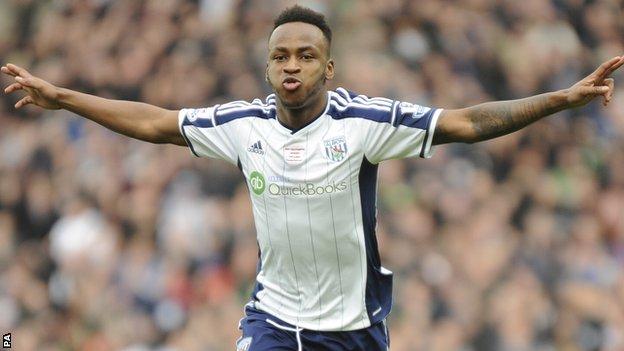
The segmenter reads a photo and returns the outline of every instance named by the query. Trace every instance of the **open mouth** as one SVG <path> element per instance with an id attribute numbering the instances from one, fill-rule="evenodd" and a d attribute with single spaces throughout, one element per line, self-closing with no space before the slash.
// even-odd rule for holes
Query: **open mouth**
<path id="1" fill-rule="evenodd" d="M 293 77 L 288 77 L 283 80 L 282 84 L 285 90 L 290 91 L 294 91 L 301 86 L 302 82 L 299 80 Z"/>

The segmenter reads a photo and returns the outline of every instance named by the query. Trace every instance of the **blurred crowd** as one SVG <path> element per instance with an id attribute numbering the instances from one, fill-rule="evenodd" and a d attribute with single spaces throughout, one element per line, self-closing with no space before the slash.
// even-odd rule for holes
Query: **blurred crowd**
<path id="1" fill-rule="evenodd" d="M 249 299 L 255 275 L 257 248 L 248 191 L 238 170 L 221 161 L 194 158 L 186 148 L 148 144 L 123 137 L 65 111 L 46 111 L 31 107 L 15 111 L 16 96 L 0 97 L 0 332 L 12 332 L 14 349 L 18 350 L 233 351 L 243 304 Z M 438 147 L 433 158 L 390 161 L 380 166 L 378 234 L 383 265 L 395 272 L 394 309 L 389 320 L 392 351 L 479 351 L 624 350 L 624 74 L 617 72 L 614 99 L 606 108 L 598 100 L 581 109 L 561 112 L 519 132 L 497 140 L 471 145 L 455 144 Z M 566 88 L 593 70 L 602 61 L 624 53 L 624 15 L 620 0 L 389 0 L 345 1 L 313 0 L 300 3 L 325 13 L 333 30 L 337 77 L 331 84 L 371 96 L 384 96 L 436 107 L 459 108 L 490 100 L 510 99 Z M 230 100 L 262 97 L 271 92 L 264 81 L 267 39 L 274 16 L 293 1 L 263 0 L 0 0 L 0 61 L 19 64 L 54 84 L 110 98 L 137 100 L 168 108 L 208 106 Z"/>

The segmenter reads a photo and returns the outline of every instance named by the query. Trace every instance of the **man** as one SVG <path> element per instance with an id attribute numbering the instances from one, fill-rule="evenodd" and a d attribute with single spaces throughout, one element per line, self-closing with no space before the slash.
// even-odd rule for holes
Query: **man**
<path id="1" fill-rule="evenodd" d="M 510 133 L 555 112 L 583 105 L 600 95 L 606 105 L 612 98 L 614 83 L 609 76 L 624 63 L 624 56 L 614 58 L 604 63 L 594 72 L 568 89 L 512 101 L 493 102 L 456 110 L 430 108 L 383 98 L 371 98 L 341 89 L 329 92 L 325 82 L 334 78 L 334 63 L 330 55 L 331 31 L 322 15 L 308 9 L 295 6 L 282 12 L 276 20 L 270 37 L 266 79 L 275 92 L 262 101 L 244 102 L 238 101 L 206 108 L 172 111 L 141 103 L 105 99 L 57 87 L 12 64 L 2 67 L 2 72 L 14 77 L 15 81 L 5 89 L 6 94 L 23 89 L 28 94 L 16 103 L 16 109 L 31 104 L 50 109 L 67 109 L 122 134 L 149 142 L 188 145 L 194 155 L 220 158 L 238 166 L 245 176 L 252 200 L 260 254 L 256 286 L 241 323 L 242 336 L 237 343 L 238 350 L 258 351 L 275 350 L 387 350 L 389 343 L 385 320 L 390 311 L 392 299 L 392 273 L 381 266 L 375 235 L 376 172 L 378 163 L 386 159 L 416 156 L 430 158 L 433 145 L 454 142 L 472 143 Z"/>

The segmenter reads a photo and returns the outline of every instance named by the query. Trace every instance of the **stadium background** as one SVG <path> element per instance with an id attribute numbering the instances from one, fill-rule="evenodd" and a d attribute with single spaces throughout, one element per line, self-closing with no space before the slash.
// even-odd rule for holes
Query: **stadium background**
<path id="1" fill-rule="evenodd" d="M 0 332 L 12 332 L 15 350 L 231 350 L 238 333 L 236 326 L 252 286 L 257 252 L 248 194 L 238 170 L 219 161 L 192 158 L 185 148 L 147 144 L 122 137 L 64 111 L 13 110 L 17 96 L 0 98 Z M 624 88 L 624 75 L 617 73 L 615 100 L 605 109 L 597 101 L 579 110 L 560 113 L 509 137 L 477 145 L 442 145 L 431 160 L 416 159 L 386 162 L 380 169 L 379 236 L 384 264 L 395 272 L 395 306 L 389 322 L 394 351 L 421 350 L 624 350 Z M 623 53 L 624 19 L 620 1 L 547 0 L 423 0 L 317 1 L 301 2 L 327 14 L 335 36 L 336 84 L 372 96 L 385 96 L 445 108 L 462 107 L 488 100 L 516 98 L 570 86 L 606 59 Z M 0 2 L 0 61 L 20 64 L 53 83 L 107 97 L 139 100 L 170 108 L 205 106 L 233 99 L 248 99 L 269 93 L 263 78 L 267 38 L 273 17 L 290 2 L 226 0 L 68 1 L 4 0 Z"/>

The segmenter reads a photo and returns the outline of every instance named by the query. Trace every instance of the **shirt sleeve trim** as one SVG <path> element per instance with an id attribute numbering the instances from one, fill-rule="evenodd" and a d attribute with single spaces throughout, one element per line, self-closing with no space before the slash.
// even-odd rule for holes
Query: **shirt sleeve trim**
<path id="1" fill-rule="evenodd" d="M 443 109 L 437 109 L 433 114 L 429 121 L 422 148 L 420 154 L 420 158 L 431 158 L 433 155 L 435 149 L 432 145 L 434 134 L 438 119 Z"/>
<path id="2" fill-rule="evenodd" d="M 178 114 L 178 123 L 181 135 L 182 135 L 184 139 L 192 154 L 197 157 L 200 157 L 194 149 L 192 142 L 190 140 L 187 135 L 184 127 L 184 123 L 186 118 L 186 111 L 183 109 L 181 109 Z"/>

